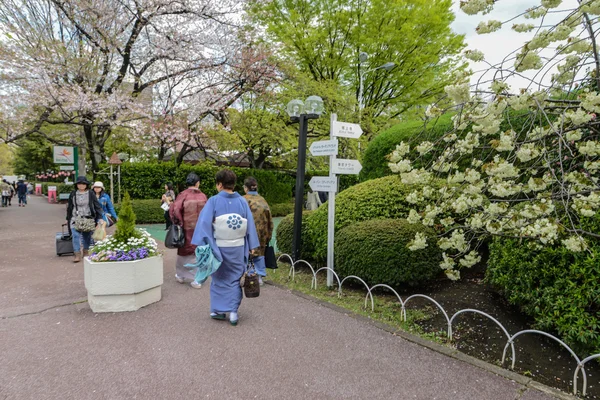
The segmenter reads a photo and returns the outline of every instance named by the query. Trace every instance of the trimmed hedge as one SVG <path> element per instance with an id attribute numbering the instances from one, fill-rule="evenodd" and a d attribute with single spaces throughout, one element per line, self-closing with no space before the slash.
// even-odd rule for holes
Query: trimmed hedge
<path id="1" fill-rule="evenodd" d="M 392 174 L 388 167 L 388 161 L 387 157 L 396 147 L 402 141 L 411 141 L 411 139 L 418 137 L 417 143 L 426 140 L 433 141 L 441 137 L 454 127 L 451 120 L 452 114 L 444 114 L 437 119 L 429 121 L 426 125 L 424 121 L 408 121 L 395 125 L 376 136 L 369 144 L 364 153 L 360 178 L 363 181 L 382 177 Z"/>
<path id="2" fill-rule="evenodd" d="M 411 208 L 410 204 L 405 201 L 405 197 L 417 187 L 413 186 L 407 186 L 401 183 L 399 176 L 393 175 L 364 182 L 354 186 L 340 193 L 336 197 L 335 229 L 338 231 L 351 224 L 357 222 L 379 218 L 406 218 Z M 315 251 L 311 258 L 317 261 L 326 261 L 327 245 L 327 223 L 328 217 L 327 202 L 315 211 L 308 219 L 308 229 L 310 242 Z"/>
<path id="3" fill-rule="evenodd" d="M 65 182 L 43 182 L 42 185 L 42 194 L 45 196 L 49 195 L 48 194 L 48 186 L 56 186 L 57 188 L 57 194 L 70 193 L 74 190 L 75 190 L 75 186 L 73 185 L 67 185 L 63 183 Z M 35 183 L 31 183 L 34 187 L 34 194 L 35 192 Z"/>
<path id="4" fill-rule="evenodd" d="M 272 217 L 283 217 L 293 213 L 295 205 L 294 202 L 289 202 L 287 203 L 283 203 L 271 205 L 269 205 Z"/>
<path id="5" fill-rule="evenodd" d="M 282 253 L 286 253 L 292 256 L 293 229 L 294 219 L 294 215 L 290 214 L 283 218 L 277 228 L 276 233 L 276 241 L 278 250 Z M 302 250 L 300 254 L 300 258 L 305 259 L 310 258 L 314 250 L 311 245 L 311 243 L 308 239 L 308 229 L 307 219 L 314 211 L 304 211 L 302 217 L 302 228 L 301 232 L 302 238 Z"/>
<path id="6" fill-rule="evenodd" d="M 195 165 L 185 164 L 178 166 L 171 162 L 155 163 L 146 162 L 142 163 L 125 163 L 121 165 L 121 186 L 126 189 L 134 199 L 160 199 L 164 191 L 164 184 L 171 181 L 177 188 L 177 193 L 185 189 L 185 179 L 190 172 L 195 172 L 200 178 L 200 189 L 209 197 L 217 193 L 215 185 L 215 175 L 221 168 L 208 163 Z M 238 177 L 235 190 L 243 194 L 243 181 L 248 176 L 253 176 L 258 180 L 260 193 L 269 204 L 275 204 L 288 202 L 292 199 L 292 195 L 295 184 L 295 178 L 294 174 L 278 171 L 247 169 L 234 167 L 230 168 Z"/>
<path id="7" fill-rule="evenodd" d="M 393 287 L 404 285 L 414 286 L 435 278 L 441 271 L 439 264 L 442 258 L 441 251 L 436 244 L 435 231 L 420 224 L 411 224 L 403 219 L 375 219 L 349 225 L 338 232 L 335 244 L 335 259 L 336 271 L 342 276 L 356 275 L 366 281 L 369 285 L 380 284 L 387 284 Z M 414 251 L 408 250 L 407 245 L 418 232 L 423 232 L 428 239 L 428 245 L 425 249 Z"/>
<path id="8" fill-rule="evenodd" d="M 137 223 L 145 224 L 160 223 L 165 223 L 164 213 L 164 209 L 160 208 L 161 203 L 159 199 L 156 200 L 133 200 L 131 201 L 134 214 L 135 214 Z M 115 204 L 115 210 L 118 216 L 121 204 Z"/>
<path id="9" fill-rule="evenodd" d="M 510 238 L 496 238 L 491 242 L 487 273 L 487 280 L 501 291 L 511 304 L 518 306 L 525 313 L 534 318 L 535 328 L 551 332 L 556 331 L 562 339 L 582 355 L 600 353 L 600 270 L 599 266 L 600 256 L 600 242 L 589 239 L 589 252 L 573 253 L 561 246 L 546 245 L 540 248 L 529 242 Z M 595 228 L 589 231 L 599 233 L 600 229 Z"/>
<path id="10" fill-rule="evenodd" d="M 453 113 L 446 113 L 435 119 L 427 121 L 406 121 L 396 125 L 376 136 L 369 144 L 364 154 L 362 162 L 363 168 L 360 175 L 362 181 L 373 179 L 392 174 L 388 167 L 388 161 L 387 156 L 392 153 L 396 146 L 402 141 L 409 142 L 412 148 L 425 140 L 434 142 L 454 129 L 452 118 Z M 501 131 L 512 129 L 519 134 L 530 130 L 531 116 L 528 110 L 522 111 L 511 110 L 507 113 L 508 117 L 503 120 L 500 126 Z M 415 168 L 425 167 L 433 159 L 434 151 L 414 163 Z M 487 159 L 489 152 L 495 151 L 490 148 L 472 156 L 482 160 Z M 550 115 L 549 121 L 556 119 L 556 115 Z M 464 161 L 470 163 L 471 159 L 467 157 Z"/>

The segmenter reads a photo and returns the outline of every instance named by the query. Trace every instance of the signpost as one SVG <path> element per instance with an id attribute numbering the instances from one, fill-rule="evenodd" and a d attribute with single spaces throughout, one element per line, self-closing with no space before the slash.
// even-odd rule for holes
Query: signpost
<path id="1" fill-rule="evenodd" d="M 351 174 L 356 175 L 360 173 L 362 166 L 358 160 L 336 159 L 333 165 L 333 174 Z"/>
<path id="2" fill-rule="evenodd" d="M 74 170 L 75 172 L 74 180 L 77 178 L 79 169 L 78 166 L 79 157 L 78 156 L 78 147 L 68 146 L 54 146 L 53 151 L 53 160 L 55 164 L 70 164 L 68 165 L 61 165 L 60 170 L 66 171 L 70 171 Z"/>
<path id="3" fill-rule="evenodd" d="M 312 143 L 309 149 L 313 156 L 330 156 L 338 154 L 338 141 L 334 139 L 332 140 L 318 141 Z"/>
<path id="4" fill-rule="evenodd" d="M 327 285 L 332 286 L 333 282 L 334 260 L 334 237 L 335 215 L 335 199 L 338 186 L 338 174 L 358 174 L 362 168 L 361 163 L 357 160 L 337 159 L 338 149 L 338 142 L 337 137 L 358 139 L 363 132 L 360 126 L 361 125 L 337 121 L 337 115 L 332 113 L 330 121 L 330 140 L 318 141 L 311 144 L 310 151 L 313 156 L 330 156 L 329 170 L 330 172 L 328 177 L 314 177 L 310 180 L 309 185 L 313 191 L 324 191 L 329 192 L 328 201 L 328 224 L 327 247 Z"/>
<path id="5" fill-rule="evenodd" d="M 312 190 L 316 192 L 320 191 L 325 192 L 337 192 L 337 177 L 312 177 L 310 181 L 309 180 L 309 185 Z"/>
<path id="6" fill-rule="evenodd" d="M 333 121 L 331 126 L 332 136 L 338 137 L 342 137 L 356 139 L 360 138 L 363 132 L 361 127 L 358 124 L 342 122 L 337 121 Z"/>
<path id="7" fill-rule="evenodd" d="M 70 146 L 71 147 L 65 146 L 54 146 L 53 153 L 54 164 L 74 164 L 74 157 L 75 151 L 74 147 Z"/>

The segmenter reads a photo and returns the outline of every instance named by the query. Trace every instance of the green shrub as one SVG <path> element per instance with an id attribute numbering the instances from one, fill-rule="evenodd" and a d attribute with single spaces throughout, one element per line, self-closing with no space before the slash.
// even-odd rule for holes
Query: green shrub
<path id="1" fill-rule="evenodd" d="M 395 288 L 405 284 L 413 286 L 430 280 L 440 274 L 441 251 L 436 244 L 435 231 L 420 224 L 411 224 L 403 219 L 375 219 L 352 224 L 342 229 L 336 234 L 335 249 L 335 264 L 336 272 L 342 276 L 356 275 L 366 281 L 369 285 L 380 284 L 387 284 Z M 423 232 L 428 239 L 428 245 L 425 249 L 414 251 L 408 250 L 407 245 L 418 232 Z"/>
<path id="2" fill-rule="evenodd" d="M 129 238 L 139 238 L 140 236 L 139 232 L 135 230 L 136 216 L 133 210 L 131 200 L 128 192 L 126 192 L 123 199 L 118 216 L 118 220 L 116 224 L 116 230 L 113 236 L 116 240 L 126 244 Z"/>
<path id="3" fill-rule="evenodd" d="M 426 125 L 424 121 L 406 121 L 396 125 L 384 131 L 378 135 L 370 142 L 365 151 L 362 161 L 362 169 L 360 175 L 362 181 L 377 178 L 392 174 L 388 167 L 388 161 L 387 157 L 396 147 L 401 141 L 409 141 L 413 138 L 418 138 L 417 143 L 426 140 L 433 141 L 441 137 L 453 127 L 453 123 L 451 120 L 452 114 L 444 114 L 439 119 L 431 120 Z"/>
<path id="4" fill-rule="evenodd" d="M 292 201 L 287 203 L 283 203 L 271 205 L 269 206 L 270 208 L 272 217 L 283 217 L 293 213 L 295 205 Z"/>
<path id="5" fill-rule="evenodd" d="M 277 247 L 280 252 L 292 255 L 293 230 L 294 218 L 294 214 L 290 214 L 282 219 L 276 230 L 276 239 Z M 302 228 L 301 232 L 302 240 L 302 247 L 300 255 L 300 259 L 311 259 L 312 252 L 314 251 L 308 238 L 308 228 L 307 219 L 314 211 L 304 211 L 302 217 Z"/>
<path id="6" fill-rule="evenodd" d="M 134 214 L 136 215 L 136 219 L 137 223 L 147 224 L 158 223 L 165 223 L 164 215 L 164 211 L 160 207 L 160 200 L 158 199 L 156 200 L 133 200 L 131 201 Z M 121 204 L 115 204 L 115 209 L 120 219 L 120 214 Z"/>
<path id="7" fill-rule="evenodd" d="M 264 197 L 268 204 L 275 204 L 288 202 L 292 200 L 292 195 L 294 191 L 296 178 L 294 174 L 284 172 L 268 170 L 262 170 L 239 168 L 230 168 L 237 176 L 236 191 L 243 195 L 243 183 L 246 177 L 251 176 L 257 179 L 260 195 Z M 214 187 L 214 174 L 212 181 Z"/>
<path id="8" fill-rule="evenodd" d="M 187 175 L 191 172 L 195 172 L 200 178 L 200 189 L 209 197 L 217 193 L 215 185 L 215 175 L 221 168 L 209 163 L 197 164 L 198 165 L 182 164 L 178 166 L 171 162 L 143 162 L 139 163 L 124 163 L 121 167 L 121 181 L 122 187 L 129 191 L 132 198 L 137 199 L 160 199 L 164 191 L 164 184 L 171 181 L 177 189 L 177 193 L 186 189 L 185 182 Z M 236 188 L 239 193 L 243 194 L 243 181 L 248 176 L 254 176 L 259 184 L 259 191 L 269 204 L 283 203 L 291 200 L 296 178 L 293 174 L 279 171 L 246 169 L 234 167 L 230 169 L 235 172 L 238 178 Z"/>
<path id="9" fill-rule="evenodd" d="M 336 197 L 335 229 L 337 231 L 353 223 L 378 218 L 407 218 L 411 205 L 405 201 L 405 197 L 414 190 L 416 186 L 407 186 L 401 183 L 399 176 L 393 175 L 364 182 L 354 186 L 340 193 Z M 328 207 L 326 202 L 308 218 L 308 227 L 309 237 L 314 253 L 311 258 L 317 261 L 322 261 L 326 260 L 327 244 L 327 233 Z"/>
<path id="10" fill-rule="evenodd" d="M 550 332 L 557 332 L 564 341 L 578 351 L 582 356 L 600 352 L 600 268 L 598 267 L 600 259 L 600 242 L 589 240 L 589 252 L 573 253 L 561 246 L 546 245 L 538 249 L 535 244 L 510 238 L 495 238 L 490 247 L 490 258 L 488 262 L 487 280 L 501 291 L 509 301 L 534 319 L 536 328 Z M 597 229 L 592 232 L 600 233 Z"/>
<path id="11" fill-rule="evenodd" d="M 360 175 L 362 181 L 392 174 L 389 169 L 387 157 L 401 141 L 410 142 L 412 148 L 425 140 L 434 142 L 454 129 L 452 118 L 453 113 L 446 113 L 438 118 L 427 121 L 406 121 L 396 125 L 381 133 L 372 140 L 365 151 L 362 162 L 363 168 Z M 532 118 L 528 110 L 522 111 L 511 110 L 503 120 L 500 126 L 501 131 L 512 129 L 519 134 L 523 134 L 531 129 Z M 414 162 L 413 166 L 418 168 L 427 166 L 436 152 L 432 152 Z M 473 157 L 482 160 L 487 159 L 494 150 L 488 147 L 473 154 Z M 468 165 L 471 161 L 471 157 L 467 157 L 462 160 Z M 557 116 L 550 116 L 548 121 L 553 121 Z"/>
<path id="12" fill-rule="evenodd" d="M 57 188 L 57 194 L 71 193 L 71 191 L 75 190 L 75 189 L 74 185 L 67 185 L 63 182 L 43 182 L 42 185 L 42 194 L 47 197 L 48 191 L 48 186 L 56 186 Z M 31 183 L 34 187 L 34 194 L 35 192 L 35 183 Z"/>

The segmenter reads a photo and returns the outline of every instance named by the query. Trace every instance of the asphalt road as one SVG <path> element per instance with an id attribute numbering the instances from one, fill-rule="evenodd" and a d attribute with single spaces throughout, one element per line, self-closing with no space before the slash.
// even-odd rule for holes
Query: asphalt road
<path id="1" fill-rule="evenodd" d="M 33 198 L 27 208 L 11 207 L 0 210 L 0 399 L 183 399 L 198 398 L 221 399 L 455 399 L 541 400 L 553 397 L 465 362 L 450 357 L 395 336 L 364 321 L 273 286 L 265 286 L 258 299 L 244 299 L 240 311 L 240 324 L 236 327 L 209 319 L 209 288 L 194 289 L 173 281 L 175 250 L 164 251 L 165 280 L 162 301 L 135 312 L 95 314 L 87 306 L 82 263 L 73 264 L 70 257 L 56 257 L 54 249 L 54 235 L 64 220 L 65 206 L 47 204 L 40 198 Z"/>

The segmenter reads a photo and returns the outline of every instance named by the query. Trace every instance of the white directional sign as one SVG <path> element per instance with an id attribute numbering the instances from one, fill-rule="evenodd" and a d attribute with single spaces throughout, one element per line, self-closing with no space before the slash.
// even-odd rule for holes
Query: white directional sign
<path id="1" fill-rule="evenodd" d="M 314 191 L 333 192 L 337 191 L 337 177 L 312 177 L 309 183 L 310 188 Z"/>
<path id="2" fill-rule="evenodd" d="M 362 166 L 358 160 L 336 159 L 333 164 L 332 169 L 332 173 L 337 174 L 353 174 L 355 175 L 360 173 Z"/>
<path id="3" fill-rule="evenodd" d="M 361 136 L 363 132 L 361 127 L 357 124 L 335 121 L 331 125 L 332 135 L 336 137 L 341 137 L 357 139 Z"/>
<path id="4" fill-rule="evenodd" d="M 328 140 L 313 142 L 309 148 L 310 152 L 313 156 L 329 156 L 338 154 L 338 141 L 334 139 L 332 140 Z"/>

